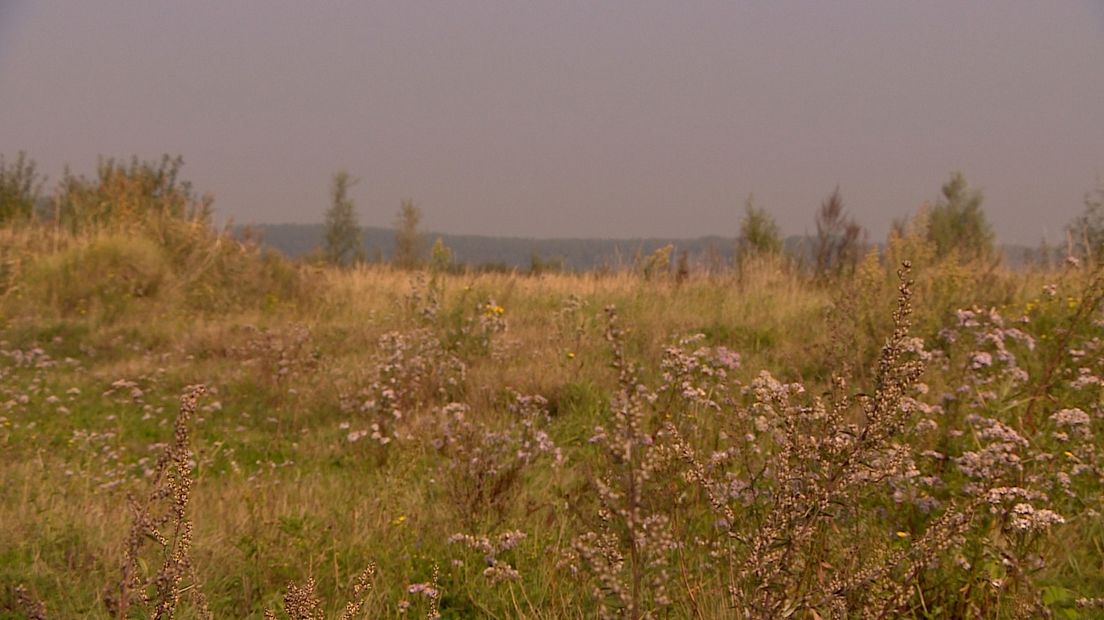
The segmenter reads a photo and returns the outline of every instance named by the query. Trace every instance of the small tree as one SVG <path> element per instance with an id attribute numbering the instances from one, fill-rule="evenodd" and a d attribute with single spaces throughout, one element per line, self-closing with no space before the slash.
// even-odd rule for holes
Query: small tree
<path id="1" fill-rule="evenodd" d="M 419 227 L 422 217 L 420 209 L 410 200 L 403 200 L 395 221 L 395 244 L 394 265 L 404 269 L 413 269 L 418 267 L 421 262 L 423 240 Z"/>
<path id="2" fill-rule="evenodd" d="M 671 243 L 657 249 L 644 260 L 642 266 L 642 273 L 647 281 L 659 275 L 669 272 L 670 268 L 672 255 L 674 251 L 674 247 Z"/>
<path id="3" fill-rule="evenodd" d="M 442 238 L 438 237 L 431 249 L 431 257 L 430 268 L 433 273 L 449 272 L 453 266 L 453 256 L 452 251 L 444 242 Z"/>
<path id="4" fill-rule="evenodd" d="M 833 192 L 822 204 L 816 215 L 816 227 L 817 233 L 815 254 L 817 274 L 822 275 L 831 272 L 839 272 L 845 269 L 854 270 L 864 252 L 866 233 L 864 229 L 845 213 L 838 185 Z"/>
<path id="5" fill-rule="evenodd" d="M 979 190 L 971 189 L 962 173 L 956 171 L 943 186 L 941 200 L 930 210 L 928 226 L 928 237 L 934 243 L 938 257 L 945 257 L 953 253 L 963 260 L 987 259 L 994 254 L 994 236 L 981 205 L 983 198 Z"/>
<path id="6" fill-rule="evenodd" d="M 782 241 L 778 226 L 774 220 L 765 210 L 754 205 L 753 196 L 749 196 L 745 204 L 745 214 L 741 222 L 740 232 L 737 244 L 737 257 L 740 261 L 752 256 L 778 255 L 782 250 Z"/>
<path id="7" fill-rule="evenodd" d="M 1095 190 L 1085 193 L 1084 200 L 1085 210 L 1069 226 L 1069 235 L 1080 248 L 1085 257 L 1094 260 L 1100 260 L 1104 251 L 1104 180 L 1098 178 Z"/>
<path id="8" fill-rule="evenodd" d="M 0 154 L 0 223 L 29 218 L 33 215 L 35 207 L 41 197 L 41 190 L 45 180 L 36 170 L 36 163 L 30 159 L 21 150 L 10 166 Z"/>
<path id="9" fill-rule="evenodd" d="M 324 255 L 327 262 L 340 266 L 348 266 L 363 259 L 362 239 L 353 201 L 348 197 L 348 190 L 352 183 L 347 171 L 339 171 L 333 177 L 331 189 L 331 205 L 326 214 L 326 230 Z"/>

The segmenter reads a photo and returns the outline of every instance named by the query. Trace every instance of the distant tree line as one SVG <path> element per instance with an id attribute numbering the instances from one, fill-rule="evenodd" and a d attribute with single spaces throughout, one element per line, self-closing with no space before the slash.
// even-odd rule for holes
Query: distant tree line
<path id="1" fill-rule="evenodd" d="M 103 158 L 98 164 L 95 182 L 65 172 L 53 197 L 45 198 L 46 177 L 39 172 L 35 161 L 21 151 L 12 161 L 0 156 L 0 224 L 48 221 L 74 230 L 105 221 L 140 217 L 209 218 L 211 199 L 194 195 L 189 184 L 178 179 L 182 159 L 165 156 L 158 164 L 134 161 L 129 164 Z M 711 271 L 742 266 L 751 261 L 784 260 L 824 279 L 852 272 L 871 248 L 866 229 L 848 214 L 838 185 L 821 203 L 814 214 L 815 233 L 797 248 L 788 248 L 774 218 L 750 196 L 746 200 L 731 253 L 710 242 L 694 256 L 698 268 Z M 954 172 L 942 186 L 934 204 L 925 206 L 909 219 L 893 222 L 890 239 L 918 234 L 929 243 L 937 259 L 964 262 L 993 262 L 999 259 L 992 228 L 983 208 L 983 192 L 970 186 L 962 172 Z M 315 258 L 342 268 L 384 258 L 380 247 L 369 253 L 350 192 L 356 181 L 344 170 L 332 176 L 323 243 Z M 1044 265 L 1063 258 L 1093 262 L 1104 260 L 1104 182 L 1097 178 L 1095 187 L 1084 196 L 1084 211 L 1065 228 L 1065 238 L 1053 246 L 1047 239 L 1028 257 Z M 423 214 L 412 200 L 403 199 L 394 218 L 391 263 L 406 270 L 429 266 L 436 270 L 457 268 L 453 251 L 439 238 L 429 253 L 422 229 Z M 646 278 L 669 273 L 681 280 L 691 271 L 690 256 L 684 247 L 680 252 L 672 242 L 660 245 L 633 260 Z M 135 191 L 168 197 L 158 203 L 158 214 L 128 213 L 139 202 L 104 198 L 95 193 L 119 185 L 114 179 L 125 179 Z M 532 250 L 527 271 L 537 274 L 564 270 L 567 252 L 547 258 Z M 489 262 L 483 267 L 492 270 L 515 269 L 504 262 Z"/>
<path id="2" fill-rule="evenodd" d="M 811 246 L 788 251 L 779 227 L 768 211 L 755 203 L 754 196 L 747 197 L 740 221 L 731 264 L 738 268 L 750 261 L 786 259 L 812 272 L 819 279 L 852 273 L 871 247 L 867 230 L 848 214 L 838 185 L 821 203 L 814 215 L 815 233 L 808 241 Z M 994 232 L 983 208 L 983 193 L 971 187 L 962 172 L 954 172 L 942 186 L 935 205 L 924 205 L 911 219 L 894 221 L 889 235 L 902 238 L 908 231 L 917 231 L 932 246 L 936 259 L 964 262 L 991 261 L 997 259 Z M 348 191 L 351 182 L 347 172 L 336 173 L 331 190 L 331 205 L 326 215 L 325 261 L 345 267 L 366 260 L 367 254 L 362 245 L 362 236 Z M 1067 226 L 1064 255 L 1091 260 L 1104 258 L 1104 184 L 1098 180 L 1096 188 L 1085 195 L 1085 211 Z M 424 235 L 421 231 L 422 212 L 411 200 L 402 200 L 393 225 L 394 245 L 392 264 L 404 269 L 416 269 L 426 264 Z M 646 279 L 669 273 L 682 280 L 690 272 L 689 254 L 668 243 L 634 260 Z M 21 156 L 14 165 L 4 168 L 0 159 L 0 192 L 11 191 L 25 197 L 6 208 L 2 202 L 0 207 L 25 213 L 27 200 L 34 200 L 35 177 L 34 163 Z M 439 237 L 433 246 L 428 264 L 437 270 L 456 268 L 453 253 Z M 530 258 L 528 272 L 538 274 L 564 270 L 563 258 L 544 258 L 534 251 Z M 726 268 L 724 253 L 711 243 L 701 254 L 701 262 L 710 272 Z M 1059 251 L 1046 243 L 1029 258 L 1047 265 Z M 483 270 L 508 271 L 516 269 L 505 263 L 485 263 Z"/>

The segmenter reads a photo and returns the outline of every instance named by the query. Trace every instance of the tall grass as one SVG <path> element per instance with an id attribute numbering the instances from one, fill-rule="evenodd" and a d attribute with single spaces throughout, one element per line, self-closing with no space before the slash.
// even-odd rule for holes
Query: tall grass
<path id="1" fill-rule="evenodd" d="M 1101 487 L 1102 291 L 1098 274 L 1080 267 L 1024 272 L 938 261 L 923 239 L 905 234 L 849 274 L 814 281 L 778 259 L 745 261 L 740 272 L 665 274 L 413 274 L 375 265 L 335 271 L 296 265 L 212 231 L 177 195 L 160 211 L 168 219 L 148 228 L 101 213 L 72 228 L 22 223 L 4 228 L 0 320 L 0 617 L 577 617 L 1090 617 L 1104 587 Z M 92 194 L 149 199 L 175 184 L 125 166 Z"/>

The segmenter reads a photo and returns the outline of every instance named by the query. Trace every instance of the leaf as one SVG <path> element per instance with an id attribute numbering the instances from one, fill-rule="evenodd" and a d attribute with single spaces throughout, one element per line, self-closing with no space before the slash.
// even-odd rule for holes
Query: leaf
<path id="1" fill-rule="evenodd" d="M 1058 603 L 1068 602 L 1071 598 L 1071 593 L 1067 590 L 1058 586 L 1047 586 L 1042 588 L 1041 595 L 1042 602 L 1047 606 L 1051 606 Z"/>

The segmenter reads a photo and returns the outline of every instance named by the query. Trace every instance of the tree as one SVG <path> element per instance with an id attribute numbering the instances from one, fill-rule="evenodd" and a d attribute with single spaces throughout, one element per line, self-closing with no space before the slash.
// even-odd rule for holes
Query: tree
<path id="1" fill-rule="evenodd" d="M 670 270 L 671 258 L 674 251 L 674 247 L 671 243 L 657 249 L 652 253 L 643 261 L 642 270 L 645 279 L 649 280 L 658 275 L 666 273 Z"/>
<path id="2" fill-rule="evenodd" d="M 14 162 L 9 165 L 0 155 L 0 223 L 31 217 L 40 198 L 41 190 L 45 180 L 37 171 L 35 162 L 27 158 L 25 153 L 21 151 Z"/>
<path id="3" fill-rule="evenodd" d="M 422 217 L 420 209 L 410 200 L 403 200 L 395 221 L 395 244 L 394 265 L 404 269 L 416 269 L 421 262 L 421 258 L 423 241 L 419 228 Z"/>
<path id="4" fill-rule="evenodd" d="M 817 233 L 815 254 L 817 274 L 822 275 L 832 271 L 839 272 L 846 268 L 852 271 L 861 259 L 864 250 L 866 234 L 864 229 L 845 213 L 838 185 L 833 192 L 821 205 L 815 219 Z"/>
<path id="5" fill-rule="evenodd" d="M 331 191 L 331 205 L 325 216 L 326 229 L 324 255 L 327 262 L 340 266 L 348 266 L 363 259 L 362 237 L 353 202 L 348 196 L 348 190 L 352 183 L 347 171 L 339 171 L 333 177 Z"/>
<path id="6" fill-rule="evenodd" d="M 778 226 L 772 217 L 765 210 L 754 206 L 754 196 L 749 196 L 745 204 L 745 214 L 741 222 L 740 232 L 737 244 L 737 259 L 742 260 L 751 256 L 762 256 L 779 254 L 782 249 L 782 241 Z"/>
<path id="7" fill-rule="evenodd" d="M 935 246 L 937 257 L 945 257 L 953 253 L 960 259 L 965 261 L 990 258 L 994 253 L 994 236 L 990 225 L 981 206 L 983 198 L 979 190 L 971 189 L 962 173 L 956 171 L 942 187 L 940 200 L 930 211 L 928 225 L 928 238 Z"/>
<path id="8" fill-rule="evenodd" d="M 1085 194 L 1084 199 L 1085 210 L 1069 226 L 1069 235 L 1080 248 L 1087 259 L 1100 260 L 1104 251 L 1104 180 L 1098 178 L 1095 189 Z"/>
<path id="9" fill-rule="evenodd" d="M 448 272 L 453 268 L 453 257 L 451 249 L 446 245 L 441 237 L 438 237 L 431 249 L 431 255 L 430 268 L 433 273 Z"/>

